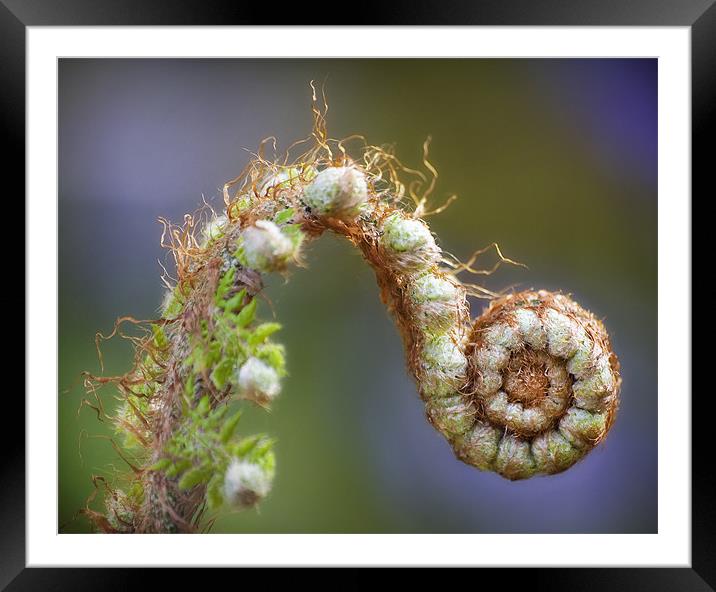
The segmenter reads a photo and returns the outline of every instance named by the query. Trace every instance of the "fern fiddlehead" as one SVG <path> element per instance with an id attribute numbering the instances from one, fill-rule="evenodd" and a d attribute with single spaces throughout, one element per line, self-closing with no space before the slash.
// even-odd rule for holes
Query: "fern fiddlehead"
<path id="1" fill-rule="evenodd" d="M 375 273 L 382 299 L 395 320 L 405 346 L 408 369 L 415 378 L 430 423 L 445 436 L 459 459 L 480 469 L 494 471 L 511 480 L 565 471 L 605 437 L 616 413 L 620 385 L 619 368 L 603 324 L 564 294 L 530 291 L 494 297 L 486 313 L 471 321 L 468 296 L 490 294 L 482 288 L 461 282 L 456 275 L 470 266 L 454 262 L 442 252 L 423 217 L 434 180 L 402 166 L 390 150 L 364 145 L 358 158 L 349 157 L 343 142 L 328 139 L 323 116 L 314 99 L 314 129 L 311 148 L 292 162 L 267 160 L 260 150 L 241 175 L 224 186 L 224 212 L 202 221 L 188 215 L 179 227 L 164 221 L 163 245 L 170 249 L 176 264 L 176 278 L 166 295 L 160 319 L 141 323 L 147 333 L 133 339 L 136 353 L 133 370 L 120 377 L 85 376 L 86 388 L 92 393 L 106 382 L 116 384 L 121 404 L 113 420 L 131 457 L 120 450 L 132 469 L 122 490 L 104 481 L 106 512 L 85 508 L 84 512 L 105 532 L 194 532 L 221 508 L 241 509 L 255 505 L 269 492 L 275 468 L 272 440 L 264 435 L 238 436 L 239 412 L 230 416 L 228 403 L 238 399 L 266 407 L 279 395 L 285 370 L 283 347 L 271 338 L 281 326 L 257 321 L 256 314 L 263 273 L 284 273 L 292 264 L 299 263 L 305 245 L 329 230 L 354 243 Z M 402 181 L 405 173 L 414 175 L 413 184 Z"/>

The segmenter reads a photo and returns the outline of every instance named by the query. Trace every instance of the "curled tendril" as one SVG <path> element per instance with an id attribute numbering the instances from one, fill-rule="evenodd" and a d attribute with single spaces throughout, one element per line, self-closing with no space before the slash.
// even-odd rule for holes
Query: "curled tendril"
<path id="1" fill-rule="evenodd" d="M 500 260 L 490 270 L 474 267 L 484 248 L 463 262 L 443 252 L 423 218 L 443 210 L 454 198 L 432 211 L 427 207 L 438 173 L 427 158 L 428 140 L 423 147 L 424 172 L 404 167 L 389 147 L 370 146 L 359 136 L 336 141 L 327 135 L 325 97 L 321 108 L 314 88 L 314 129 L 311 138 L 295 143 L 283 157 L 267 158 L 267 145 L 276 153 L 274 137 L 263 142 L 240 175 L 223 185 L 224 211 L 217 214 L 206 206 L 177 225 L 162 219 L 161 244 L 168 249 L 177 270 L 173 277 L 164 269 L 163 280 L 168 287 L 160 320 L 142 321 L 121 317 L 111 333 L 129 339 L 135 348 L 134 366 L 126 375 L 107 377 L 85 374 L 85 387 L 98 403 L 92 406 L 100 417 L 106 416 L 96 391 L 105 384 L 115 384 L 121 405 L 112 419 L 125 449 L 132 449 L 129 475 L 121 478 L 123 489 L 102 481 L 106 511 L 82 510 L 103 532 L 195 532 L 208 528 L 219 510 L 252 507 L 268 494 L 275 469 L 271 438 L 238 434 L 240 412 L 230 415 L 228 403 L 239 399 L 267 408 L 280 392 L 285 369 L 283 347 L 271 338 L 280 325 L 257 321 L 256 311 L 265 273 L 282 273 L 300 260 L 306 244 L 329 230 L 350 240 L 374 270 L 384 303 L 392 314 L 403 339 L 410 372 L 414 376 L 429 419 L 465 463 L 515 479 L 566 470 L 606 436 L 616 412 L 620 382 L 618 365 L 603 324 L 565 295 L 540 291 L 501 295 L 458 279 L 459 273 L 488 274 L 504 263 L 516 264 L 492 244 Z M 487 311 L 472 322 L 468 296 L 492 299 Z M 122 325 L 140 327 L 140 335 L 124 333 Z M 346 145 L 360 143 L 351 157 Z M 308 148 L 302 155 L 290 154 L 299 147 Z"/>

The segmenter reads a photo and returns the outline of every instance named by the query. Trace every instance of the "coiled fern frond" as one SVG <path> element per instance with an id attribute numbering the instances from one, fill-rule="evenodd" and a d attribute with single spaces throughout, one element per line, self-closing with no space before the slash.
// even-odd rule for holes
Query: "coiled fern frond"
<path id="1" fill-rule="evenodd" d="M 361 142 L 356 154 L 350 155 L 345 141 L 328 139 L 324 114 L 314 94 L 314 130 L 304 154 L 268 160 L 262 147 L 239 176 L 224 186 L 224 212 L 187 216 L 179 226 L 163 220 L 162 245 L 171 250 L 176 266 L 176 277 L 169 283 L 160 319 L 140 322 L 126 317 L 118 321 L 115 332 L 128 320 L 145 329 L 143 336 L 131 337 L 136 351 L 133 369 L 118 378 L 85 374 L 85 386 L 91 394 L 107 382 L 115 385 L 122 403 L 112 419 L 132 460 L 116 445 L 131 468 L 121 490 L 97 478 L 95 484 L 104 486 L 105 511 L 85 507 L 83 511 L 104 532 L 193 532 L 209 525 L 218 510 L 252 507 L 268 494 L 276 467 L 271 437 L 239 434 L 240 413 L 230 415 L 228 403 L 240 399 L 267 408 L 279 394 L 285 370 L 284 348 L 273 339 L 280 325 L 257 319 L 257 300 L 265 274 L 285 272 L 292 264 L 300 264 L 302 251 L 327 230 L 347 238 L 374 270 L 383 301 L 394 318 L 404 343 L 408 368 L 425 403 L 427 418 L 445 437 L 461 461 L 514 480 L 541 473 L 555 473 L 568 469 L 606 436 L 618 407 L 619 366 L 603 324 L 565 295 L 536 290 L 498 296 L 477 285 L 461 283 L 458 274 L 472 270 L 474 259 L 462 264 L 443 253 L 425 221 L 429 200 L 437 174 L 425 155 L 426 173 L 405 168 L 390 150 Z M 488 311 L 472 321 L 468 295 L 492 299 Z"/>

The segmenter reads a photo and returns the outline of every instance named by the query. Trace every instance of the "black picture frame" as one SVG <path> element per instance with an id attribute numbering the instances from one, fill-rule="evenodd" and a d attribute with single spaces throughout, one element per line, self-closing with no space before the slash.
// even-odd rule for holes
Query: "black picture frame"
<path id="1" fill-rule="evenodd" d="M 445 2 L 412 0 L 372 6 L 368 1 L 351 13 L 357 24 L 387 25 L 678 26 L 692 27 L 692 195 L 706 195 L 711 159 L 706 145 L 716 130 L 716 0 L 631 0 L 627 1 L 583 0 L 492 0 Z M 154 25 L 267 25 L 288 17 L 313 18 L 309 12 L 279 10 L 242 3 L 177 0 L 0 0 L 0 116 L 4 154 L 4 184 L 7 194 L 25 195 L 25 39 L 27 26 Z M 584 568 L 522 569 L 493 574 L 512 588 L 536 587 L 554 590 L 716 590 L 716 480 L 710 443 L 713 397 L 709 391 L 692 399 L 692 562 L 690 568 Z M 25 439 L 19 434 L 4 442 L 0 491 L 0 585 L 8 590 L 44 590 L 123 589 L 148 583 L 147 571 L 134 569 L 25 568 Z M 24 402 L 15 391 L 4 393 L 9 417 L 24 417 Z M 208 581 L 208 575 L 192 571 L 179 574 L 184 586 Z M 339 15 L 338 9 L 324 10 L 315 5 L 314 14 Z M 161 571 L 162 584 L 168 587 L 167 572 Z M 360 582 L 361 574 L 342 581 Z"/>

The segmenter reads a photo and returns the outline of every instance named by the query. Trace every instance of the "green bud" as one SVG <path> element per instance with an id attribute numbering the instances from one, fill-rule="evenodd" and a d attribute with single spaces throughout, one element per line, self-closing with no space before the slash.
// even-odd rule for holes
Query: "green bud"
<path id="1" fill-rule="evenodd" d="M 259 220 L 252 226 L 243 231 L 243 242 L 244 256 L 248 266 L 259 271 L 271 272 L 283 270 L 291 259 L 295 257 L 297 248 L 294 242 L 282 232 L 276 224 L 267 220 Z"/>
<path id="2" fill-rule="evenodd" d="M 243 364 L 239 370 L 237 383 L 242 397 L 260 404 L 265 404 L 271 402 L 279 393 L 281 388 L 279 375 L 276 370 L 264 362 L 257 358 L 251 357 Z"/>
<path id="3" fill-rule="evenodd" d="M 396 212 L 387 217 L 382 226 L 381 244 L 385 254 L 395 267 L 403 271 L 416 271 L 431 267 L 440 261 L 441 253 L 435 242 L 434 238 L 428 227 L 422 220 L 410 218 L 401 212 Z"/>
<path id="4" fill-rule="evenodd" d="M 426 402 L 426 412 L 432 424 L 443 434 L 448 437 L 458 436 L 466 433 L 473 425 L 475 421 L 475 412 L 468 396 L 456 393 L 451 396 L 440 398 L 431 399 Z"/>
<path id="5" fill-rule="evenodd" d="M 461 317 L 466 316 L 466 307 L 465 290 L 453 279 L 430 271 L 408 284 L 407 293 L 413 314 L 417 317 L 424 329 L 430 331 L 436 331 L 445 330 L 456 324 Z"/>
<path id="6" fill-rule="evenodd" d="M 230 463 L 225 474 L 223 492 L 226 503 L 233 509 L 244 509 L 254 506 L 270 492 L 273 476 L 270 471 L 258 464 L 234 458 Z"/>
<path id="7" fill-rule="evenodd" d="M 483 421 L 477 420 L 474 425 L 460 440 L 456 442 L 455 451 L 459 459 L 466 463 L 483 470 L 492 470 L 493 462 L 497 455 L 499 444 L 503 431 L 500 429 Z"/>
<path id="8" fill-rule="evenodd" d="M 550 430 L 536 436 L 531 445 L 532 452 L 539 471 L 549 474 L 560 472 L 567 469 L 580 459 L 585 454 L 586 450 L 575 447 L 557 430 Z"/>
<path id="9" fill-rule="evenodd" d="M 529 442 L 523 440 L 511 434 L 505 434 L 499 444 L 497 456 L 495 460 L 495 469 L 499 474 L 511 480 L 516 480 L 528 478 L 535 474 L 537 467 L 531 451 Z"/>
<path id="10" fill-rule="evenodd" d="M 420 386 L 424 398 L 441 397 L 453 393 L 466 383 L 467 360 L 459 341 L 449 333 L 426 338 L 421 351 L 420 360 L 421 369 Z"/>
<path id="11" fill-rule="evenodd" d="M 350 219 L 355 218 L 360 211 L 361 206 L 368 200 L 368 189 L 365 176 L 362 172 L 353 167 L 332 167 L 321 171 L 309 185 L 304 189 L 303 200 L 316 215 Z"/>

